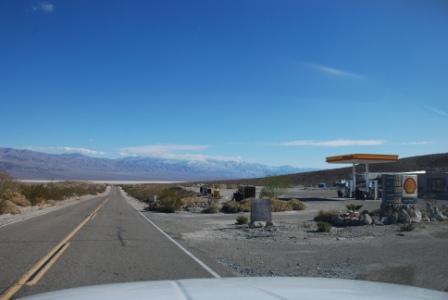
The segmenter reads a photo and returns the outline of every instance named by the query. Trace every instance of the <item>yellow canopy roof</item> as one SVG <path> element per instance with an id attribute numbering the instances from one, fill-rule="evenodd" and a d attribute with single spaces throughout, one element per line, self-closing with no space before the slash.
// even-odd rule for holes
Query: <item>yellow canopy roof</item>
<path id="1" fill-rule="evenodd" d="M 398 160 L 398 155 L 384 154 L 348 154 L 346 155 L 331 156 L 326 158 L 326 163 L 383 163 L 394 162 Z"/>

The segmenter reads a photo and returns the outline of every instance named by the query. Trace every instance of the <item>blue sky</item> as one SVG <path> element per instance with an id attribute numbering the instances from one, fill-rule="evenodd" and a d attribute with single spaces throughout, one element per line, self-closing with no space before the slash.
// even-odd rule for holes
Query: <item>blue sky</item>
<path id="1" fill-rule="evenodd" d="M 326 167 L 324 156 L 355 152 L 394 153 L 404 156 L 448 151 L 448 5 L 446 1 L 261 1 L 169 1 L 25 1 L 5 0 L 0 2 L 0 108 L 0 146 L 32 149 L 54 153 L 76 152 L 105 157 L 118 157 L 128 155 L 148 155 L 179 159 L 203 160 L 208 158 L 240 160 L 276 165 L 287 164 L 300 167 Z"/>

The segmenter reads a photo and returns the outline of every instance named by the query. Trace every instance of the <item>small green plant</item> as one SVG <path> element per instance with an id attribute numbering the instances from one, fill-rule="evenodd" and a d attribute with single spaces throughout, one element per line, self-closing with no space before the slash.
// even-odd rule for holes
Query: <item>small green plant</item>
<path id="1" fill-rule="evenodd" d="M 217 205 L 215 204 L 211 204 L 209 207 L 205 208 L 201 211 L 201 213 L 208 214 L 215 214 L 219 212 L 219 209 Z"/>
<path id="2" fill-rule="evenodd" d="M 330 232 L 330 231 L 332 227 L 332 225 L 330 223 L 321 221 L 317 223 L 317 227 L 319 232 Z"/>
<path id="3" fill-rule="evenodd" d="M 359 205 L 351 203 L 346 205 L 347 210 L 349 210 L 351 212 L 355 212 L 359 211 L 362 207 L 362 205 Z"/>
<path id="4" fill-rule="evenodd" d="M 304 203 L 298 199 L 291 199 L 289 202 L 291 206 L 292 210 L 305 210 L 306 206 L 305 203 Z"/>
<path id="5" fill-rule="evenodd" d="M 408 224 L 404 224 L 400 226 L 400 231 L 403 232 L 409 232 L 414 230 L 415 228 L 416 227 L 412 224 L 410 223 Z"/>
<path id="6" fill-rule="evenodd" d="M 334 210 L 330 210 L 326 211 L 320 210 L 316 216 L 314 217 L 314 221 L 319 222 L 323 222 L 332 223 L 333 219 L 338 215 L 338 212 Z"/>
<path id="7" fill-rule="evenodd" d="M 238 216 L 236 219 L 236 224 L 239 225 L 243 225 L 248 223 L 248 217 L 246 216 Z"/>

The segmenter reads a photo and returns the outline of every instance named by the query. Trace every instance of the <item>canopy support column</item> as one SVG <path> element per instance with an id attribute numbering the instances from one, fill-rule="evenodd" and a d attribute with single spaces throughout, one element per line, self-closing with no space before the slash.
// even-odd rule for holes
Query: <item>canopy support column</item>
<path id="1" fill-rule="evenodd" d="M 366 193 L 369 194 L 369 163 L 365 163 L 365 175 L 366 189 Z"/>
<path id="2" fill-rule="evenodd" d="M 352 171 L 353 177 L 353 181 L 352 179 L 353 183 L 352 190 L 351 193 L 352 191 L 352 197 L 356 196 L 355 195 L 356 185 L 356 165 L 354 162 L 353 165 Z"/>

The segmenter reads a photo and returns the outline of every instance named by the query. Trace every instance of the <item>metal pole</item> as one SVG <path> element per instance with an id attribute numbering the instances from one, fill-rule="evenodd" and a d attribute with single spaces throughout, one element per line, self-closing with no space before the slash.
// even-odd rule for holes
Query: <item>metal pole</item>
<path id="1" fill-rule="evenodd" d="M 369 193 L 369 164 L 367 163 L 365 163 L 365 176 L 366 188 L 366 192 L 368 196 Z"/>
<path id="2" fill-rule="evenodd" d="M 356 188 L 356 165 L 357 164 L 353 163 L 353 168 L 352 172 L 353 174 L 353 178 L 352 183 L 353 181 L 352 192 L 351 190 L 352 194 L 352 197 L 356 196 L 354 195 Z"/>

